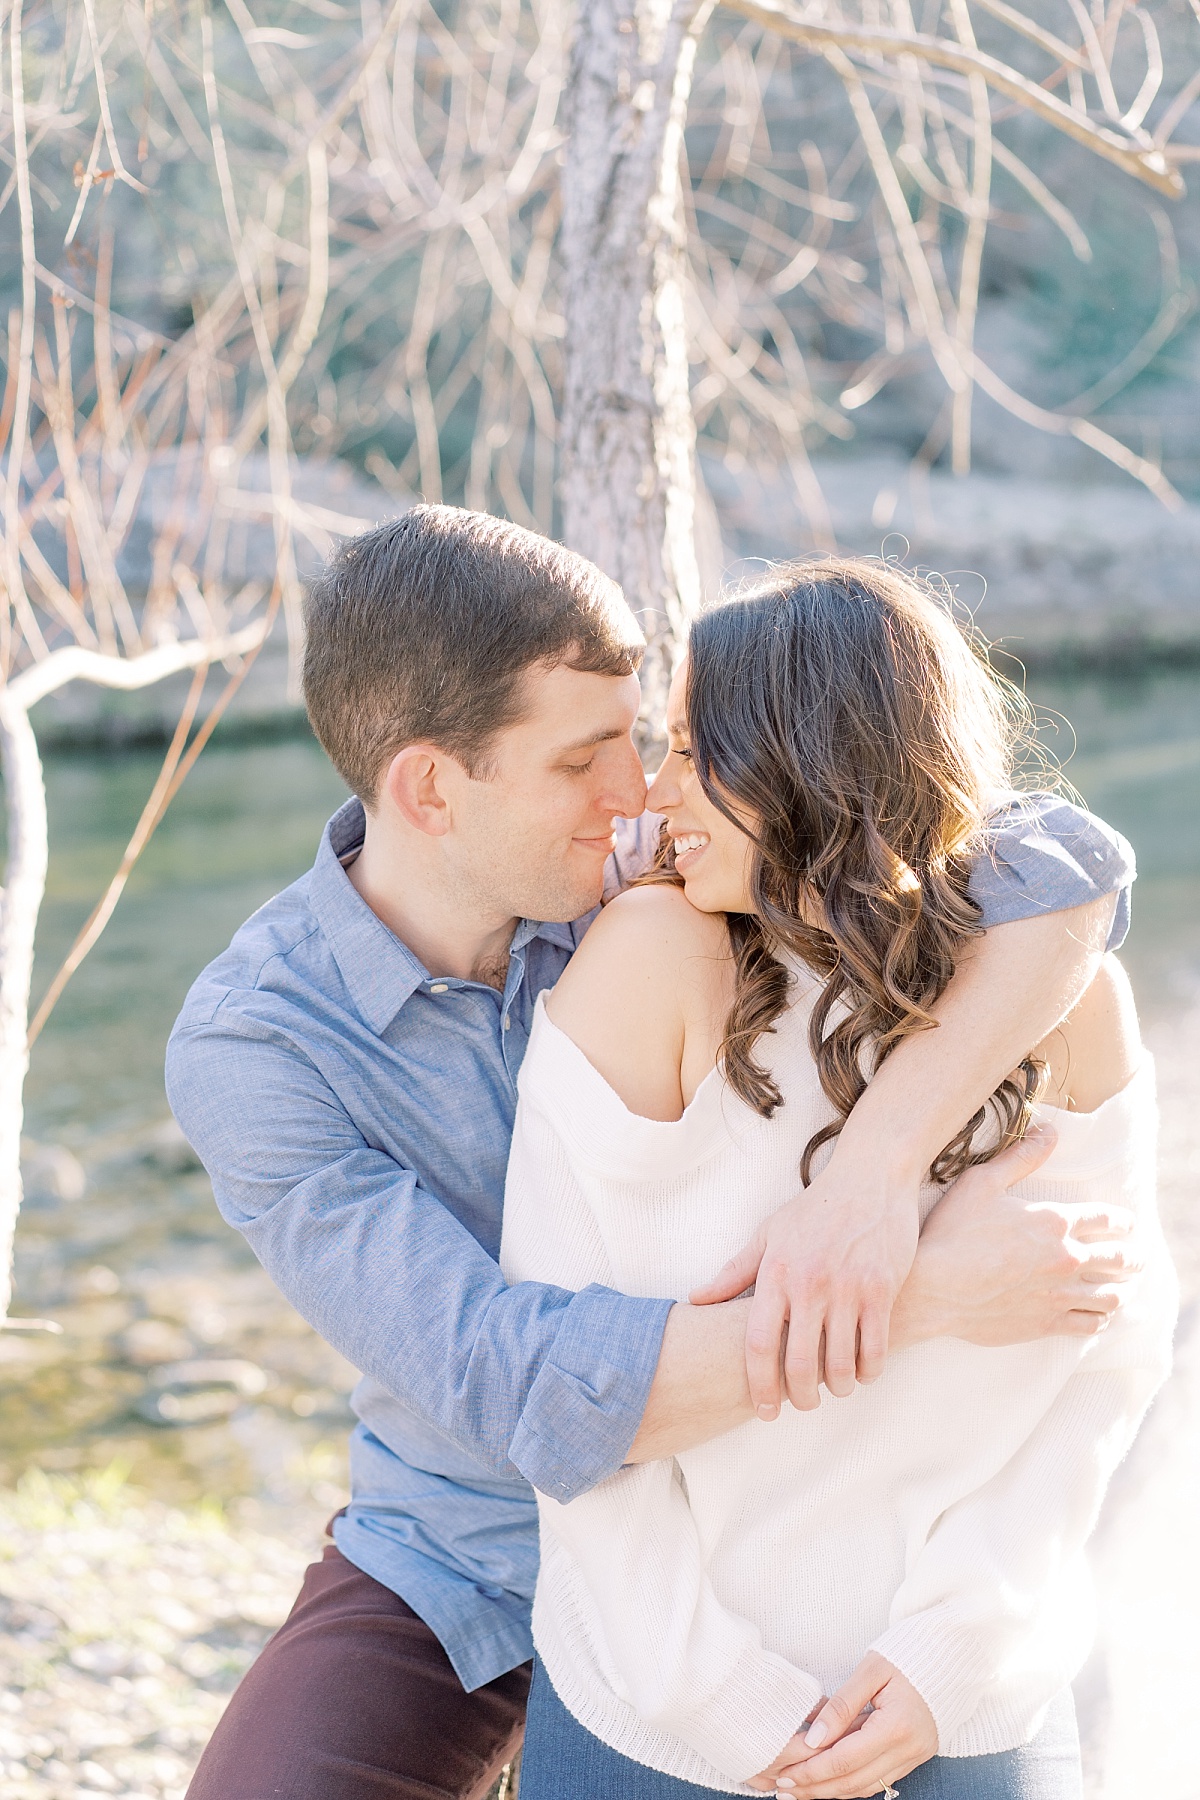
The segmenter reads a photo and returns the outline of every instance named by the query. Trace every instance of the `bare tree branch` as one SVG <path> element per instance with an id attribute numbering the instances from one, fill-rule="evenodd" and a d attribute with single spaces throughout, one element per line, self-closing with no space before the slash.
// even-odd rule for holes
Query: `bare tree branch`
<path id="1" fill-rule="evenodd" d="M 1125 139 L 1107 128 L 1099 126 L 991 55 L 921 33 L 907 34 L 850 23 L 827 25 L 811 21 L 778 0 L 721 0 L 727 8 L 795 43 L 821 50 L 872 52 L 890 57 L 909 55 L 967 76 L 976 76 L 1095 152 L 1166 195 L 1177 199 L 1184 191 L 1180 177 L 1158 147 Z"/>

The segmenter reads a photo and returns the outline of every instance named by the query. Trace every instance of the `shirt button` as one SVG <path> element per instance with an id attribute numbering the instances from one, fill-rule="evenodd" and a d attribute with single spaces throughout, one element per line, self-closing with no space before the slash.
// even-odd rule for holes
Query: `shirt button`
<path id="1" fill-rule="evenodd" d="M 444 983 L 436 983 L 431 986 L 430 991 L 433 994 L 442 994 L 448 992 L 448 985 Z"/>
<path id="2" fill-rule="evenodd" d="M 506 1016 L 503 1022 L 503 1027 L 505 1031 L 509 1030 L 511 1026 L 511 1021 L 510 1017 Z"/>

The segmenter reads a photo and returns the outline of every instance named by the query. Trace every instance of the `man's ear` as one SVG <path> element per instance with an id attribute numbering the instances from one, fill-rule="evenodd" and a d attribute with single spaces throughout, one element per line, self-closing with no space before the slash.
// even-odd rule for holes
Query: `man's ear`
<path id="1" fill-rule="evenodd" d="M 408 824 L 430 836 L 443 836 L 450 830 L 452 821 L 448 795 L 453 783 L 447 780 L 454 760 L 432 745 L 416 744 L 406 746 L 396 754 L 384 772 L 380 788 Z"/>

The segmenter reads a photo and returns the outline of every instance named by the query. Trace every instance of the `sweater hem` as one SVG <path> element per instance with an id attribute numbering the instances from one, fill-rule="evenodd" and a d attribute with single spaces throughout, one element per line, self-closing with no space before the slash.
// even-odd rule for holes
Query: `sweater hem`
<path id="1" fill-rule="evenodd" d="M 736 1689 L 734 1709 L 744 1733 L 749 1716 L 765 1702 L 787 1712 L 784 1725 L 763 1719 L 761 1745 L 752 1740 L 729 1746 L 732 1756 L 746 1761 L 745 1778 L 734 1776 L 714 1764 L 679 1732 L 652 1725 L 606 1683 L 599 1688 L 579 1671 L 577 1650 L 563 1636 L 560 1622 L 535 1604 L 534 1638 L 537 1653 L 559 1699 L 581 1726 L 618 1754 L 674 1778 L 728 1793 L 755 1793 L 743 1783 L 771 1763 L 788 1742 L 821 1697 L 820 1684 L 800 1669 L 748 1671 L 743 1663 L 731 1670 L 723 1687 Z M 694 1711 L 702 1717 L 707 1705 L 701 1697 Z M 782 1691 L 794 1685 L 794 1699 Z"/>

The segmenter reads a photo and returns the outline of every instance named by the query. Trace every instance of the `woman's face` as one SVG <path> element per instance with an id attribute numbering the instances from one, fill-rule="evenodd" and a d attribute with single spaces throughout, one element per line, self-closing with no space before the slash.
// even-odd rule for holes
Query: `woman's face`
<path id="1" fill-rule="evenodd" d="M 685 710 L 687 663 L 682 664 L 671 685 L 667 710 L 668 752 L 649 789 L 647 807 L 664 815 L 675 847 L 675 867 L 683 879 L 687 898 L 701 912 L 752 912 L 751 881 L 754 847 L 750 838 L 719 811 L 705 795 L 692 763 Z"/>

